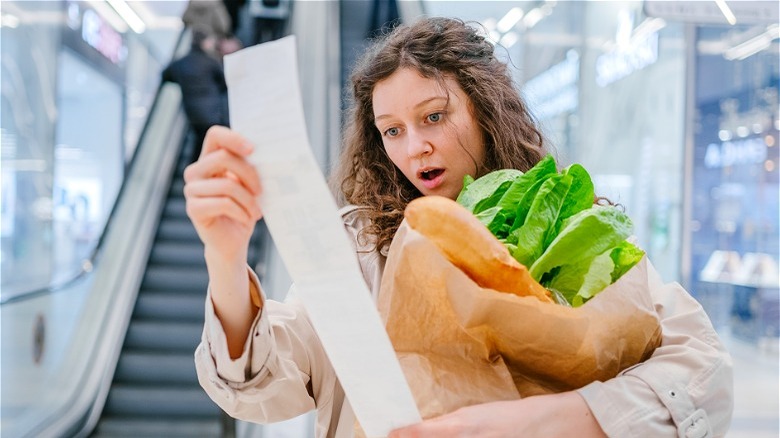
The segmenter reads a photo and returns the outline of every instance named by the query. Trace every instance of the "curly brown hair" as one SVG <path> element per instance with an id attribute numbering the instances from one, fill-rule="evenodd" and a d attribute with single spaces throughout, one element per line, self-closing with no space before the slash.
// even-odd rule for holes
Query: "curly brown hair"
<path id="1" fill-rule="evenodd" d="M 483 133 L 485 145 L 485 161 L 478 164 L 479 174 L 475 178 L 496 169 L 511 168 L 527 171 L 543 158 L 546 153 L 542 135 L 513 82 L 507 65 L 495 57 L 493 45 L 482 36 L 476 27 L 457 19 L 437 17 L 421 19 L 409 25 L 401 25 L 386 35 L 375 40 L 356 64 L 351 75 L 351 99 L 343 136 L 344 145 L 339 162 L 331 176 L 331 183 L 341 202 L 366 207 L 359 211 L 371 220 L 360 239 L 370 238 L 376 248 L 381 248 L 391 241 L 403 218 L 403 211 L 410 201 L 422 195 L 403 175 L 386 154 L 380 134 L 374 123 L 372 99 L 374 87 L 400 68 L 413 68 L 424 77 L 435 79 L 444 86 L 444 78 L 453 78 L 471 101 L 472 111 Z"/>

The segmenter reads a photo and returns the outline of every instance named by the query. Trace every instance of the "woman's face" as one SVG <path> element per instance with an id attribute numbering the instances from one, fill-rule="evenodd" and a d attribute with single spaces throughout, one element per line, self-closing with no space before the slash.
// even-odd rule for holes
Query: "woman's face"
<path id="1" fill-rule="evenodd" d="M 462 187 L 464 176 L 468 174 L 476 178 L 479 164 L 483 163 L 485 150 L 482 132 L 471 110 L 471 102 L 456 81 L 449 77 L 444 80 L 445 88 L 434 79 L 425 78 L 412 68 L 402 68 L 375 85 L 373 92 L 373 104 L 375 124 L 382 137 L 384 148 L 392 161 L 423 195 L 441 195 L 455 200 Z"/>

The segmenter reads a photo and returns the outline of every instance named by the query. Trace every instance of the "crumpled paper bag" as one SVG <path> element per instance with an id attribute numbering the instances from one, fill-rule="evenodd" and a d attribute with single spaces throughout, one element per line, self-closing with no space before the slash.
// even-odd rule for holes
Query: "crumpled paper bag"
<path id="1" fill-rule="evenodd" d="M 661 328 L 650 296 L 645 259 L 583 306 L 574 308 L 482 288 L 449 262 L 433 243 L 403 222 L 391 245 L 382 280 L 378 308 L 423 419 L 454 411 L 461 407 L 492 401 L 517 399 L 526 396 L 572 390 L 597 380 L 603 381 L 612 378 L 624 369 L 648 358 L 661 341 Z"/>

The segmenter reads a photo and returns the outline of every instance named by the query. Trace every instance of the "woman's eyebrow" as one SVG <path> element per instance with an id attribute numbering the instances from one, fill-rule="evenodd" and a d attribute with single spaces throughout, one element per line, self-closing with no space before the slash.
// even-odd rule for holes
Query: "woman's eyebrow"
<path id="1" fill-rule="evenodd" d="M 430 103 L 438 100 L 442 100 L 447 101 L 447 97 L 443 96 L 434 96 L 423 100 L 414 105 L 414 109 L 424 106 Z M 392 117 L 388 114 L 383 114 L 378 116 L 374 118 L 375 123 L 383 119 Z"/>

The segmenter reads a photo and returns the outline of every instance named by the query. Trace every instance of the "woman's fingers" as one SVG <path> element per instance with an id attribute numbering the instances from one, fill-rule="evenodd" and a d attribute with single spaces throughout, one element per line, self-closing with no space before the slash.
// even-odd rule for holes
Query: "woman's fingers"
<path id="1" fill-rule="evenodd" d="M 247 226 L 253 226 L 255 221 L 254 217 L 231 198 L 226 196 L 220 197 L 198 197 L 188 200 L 186 210 L 188 215 L 194 223 L 208 226 L 216 220 L 223 217 L 227 217 Z"/>
<path id="2" fill-rule="evenodd" d="M 259 177 L 255 168 L 247 161 L 243 158 L 225 149 L 218 149 L 208 154 L 202 155 L 200 159 L 186 168 L 184 174 L 184 179 L 187 184 L 200 180 L 215 178 L 221 178 L 227 176 L 235 179 L 252 193 L 256 195 L 260 193 L 261 189 Z"/>
<path id="3" fill-rule="evenodd" d="M 227 127 L 215 125 L 207 131 L 201 153 L 201 157 L 206 155 L 219 149 L 224 149 L 240 156 L 248 156 L 254 149 L 250 142 L 245 138 L 236 132 Z"/>
<path id="4" fill-rule="evenodd" d="M 195 201 L 199 198 L 227 198 L 244 210 L 247 215 L 253 220 L 258 220 L 262 215 L 257 199 L 256 195 L 251 192 L 234 177 L 226 176 L 227 177 L 196 180 L 184 186 L 184 194 L 188 201 Z"/>
<path id="5" fill-rule="evenodd" d="M 207 133 L 200 158 L 185 169 L 184 176 L 185 183 L 184 192 L 187 203 L 187 214 L 198 227 L 208 227 L 214 224 L 220 224 L 219 229 L 226 230 L 230 219 L 241 225 L 250 227 L 262 217 L 257 198 L 261 190 L 260 180 L 256 170 L 247 160 L 247 156 L 253 151 L 253 147 L 240 135 L 228 128 L 214 125 Z"/>

